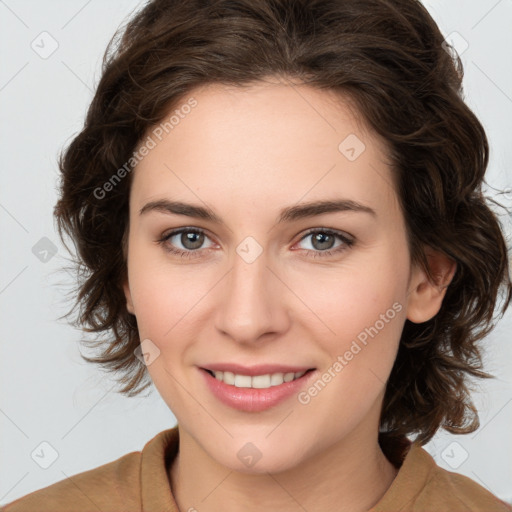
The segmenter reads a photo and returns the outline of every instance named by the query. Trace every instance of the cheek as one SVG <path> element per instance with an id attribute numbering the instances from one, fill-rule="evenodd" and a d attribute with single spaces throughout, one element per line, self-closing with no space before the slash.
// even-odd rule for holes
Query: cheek
<path id="1" fill-rule="evenodd" d="M 190 343 L 197 335 L 197 324 L 194 320 L 197 306 L 207 290 L 199 289 L 201 280 L 193 279 L 190 271 L 185 270 L 185 266 L 171 265 L 153 249 L 152 251 L 134 244 L 130 253 L 129 268 L 130 289 L 135 310 L 140 340 L 150 339 L 154 352 L 158 351 L 158 355 L 151 364 L 147 366 L 147 370 L 156 388 L 172 411 L 180 411 L 185 407 L 182 394 L 182 388 L 187 378 L 183 371 Z"/>
<path id="2" fill-rule="evenodd" d="M 396 320 L 402 308 L 402 284 L 397 282 L 396 277 L 385 277 L 392 275 L 390 269 L 386 274 L 372 275 L 363 268 L 354 268 L 345 268 L 340 271 L 340 275 L 336 276 L 333 272 L 323 276 L 316 275 L 306 282 L 302 277 L 302 283 L 295 287 L 299 295 L 311 314 L 310 328 L 314 324 L 318 334 L 324 334 L 324 339 L 329 340 L 329 344 L 337 342 L 343 344 L 343 340 L 355 338 L 366 329 L 377 323 L 378 330 L 389 330 L 388 325 L 397 324 Z M 363 334 L 360 338 L 365 339 Z"/>
<path id="3" fill-rule="evenodd" d="M 139 330 L 141 337 L 155 338 L 155 343 L 161 343 L 184 325 L 183 321 L 193 310 L 207 291 L 207 286 L 202 286 L 197 273 L 193 271 L 191 266 L 172 264 L 168 262 L 163 249 L 143 245 L 136 242 L 130 247 L 129 260 L 129 276 L 130 288 Z"/>
<path id="4" fill-rule="evenodd" d="M 318 417 L 325 415 L 331 417 L 333 429 L 342 416 L 349 426 L 355 424 L 368 412 L 384 389 L 395 360 L 404 321 L 404 309 L 400 301 L 395 298 L 394 288 L 376 291 L 373 285 L 363 286 L 360 280 L 356 294 L 343 291 L 331 295 L 333 303 L 338 302 L 335 306 L 329 306 L 330 316 L 325 320 L 335 333 L 325 337 L 319 336 L 315 338 L 327 356 L 319 378 L 327 383 L 317 398 L 312 398 L 312 404 Z M 315 396 L 316 390 L 305 390 L 311 397 Z"/>
<path id="5" fill-rule="evenodd" d="M 307 298 L 308 305 L 315 314 L 308 323 L 312 336 L 327 354 L 331 365 L 341 356 L 345 379 L 339 379 L 340 384 L 361 383 L 358 393 L 363 391 L 366 386 L 381 385 L 387 380 L 395 359 L 401 334 L 405 320 L 405 296 L 407 280 L 407 258 L 397 259 L 390 248 L 383 247 L 383 251 L 374 261 L 356 264 L 342 268 L 338 277 L 333 280 L 333 273 L 308 281 L 302 289 L 302 296 Z"/>

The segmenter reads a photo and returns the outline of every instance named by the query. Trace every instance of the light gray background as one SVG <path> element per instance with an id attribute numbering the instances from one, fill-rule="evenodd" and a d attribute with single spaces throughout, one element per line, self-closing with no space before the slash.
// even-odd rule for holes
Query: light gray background
<path id="1" fill-rule="evenodd" d="M 140 448 L 159 431 L 175 426 L 175 418 L 155 390 L 140 398 L 124 398 L 113 392 L 114 382 L 92 365 L 82 362 L 78 349 L 79 332 L 57 318 L 66 311 L 70 303 L 65 294 L 71 281 L 63 271 L 67 255 L 55 232 L 51 212 L 56 199 L 57 153 L 80 129 L 99 76 L 100 62 L 107 43 L 117 27 L 143 3 L 133 0 L 52 0 L 42 1 L 0 0 L 0 44 L 1 48 L 0 95 L 1 132 L 0 199 L 1 258 L 0 263 L 0 399 L 0 505 L 75 474 L 111 461 Z M 424 2 L 443 32 L 463 54 L 466 100 L 486 127 L 491 147 L 491 162 L 486 181 L 500 190 L 512 186 L 512 121 L 512 30 L 512 0 L 432 0 Z M 512 376 L 511 314 L 509 310 L 486 342 L 486 368 L 498 378 L 481 383 L 474 397 L 480 412 L 481 428 L 475 433 L 462 437 L 440 432 L 426 447 L 440 466 L 468 476 L 512 504 Z M 46 440 L 59 454 L 49 469 L 42 469 L 30 456 Z M 43 262 L 31 250 L 45 236 L 59 249 L 56 255 Z M 44 59 L 30 46 L 38 44 L 41 52 L 52 48 L 49 36 L 39 35 L 46 30 L 59 45 L 55 52 Z M 510 207 L 512 192 L 501 198 Z"/>

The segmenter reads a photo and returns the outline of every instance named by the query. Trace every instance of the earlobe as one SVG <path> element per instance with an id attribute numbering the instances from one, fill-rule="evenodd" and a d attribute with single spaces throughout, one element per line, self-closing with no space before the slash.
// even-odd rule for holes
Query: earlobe
<path id="1" fill-rule="evenodd" d="M 457 266 L 456 262 L 443 253 L 427 248 L 425 252 L 429 265 L 431 273 L 435 282 L 431 282 L 423 269 L 416 267 L 413 272 L 413 276 L 411 277 L 407 307 L 407 319 L 414 323 L 422 323 L 427 321 L 434 317 L 440 310 L 447 289 L 455 274 Z"/>
<path id="2" fill-rule="evenodd" d="M 125 282 L 123 285 L 124 295 L 125 293 L 127 311 L 131 314 L 135 314 L 132 300 L 128 282 Z"/>

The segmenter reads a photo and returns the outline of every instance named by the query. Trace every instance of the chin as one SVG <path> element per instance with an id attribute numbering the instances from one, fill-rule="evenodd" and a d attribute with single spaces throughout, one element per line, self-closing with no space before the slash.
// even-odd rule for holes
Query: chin
<path id="1" fill-rule="evenodd" d="M 256 474 L 277 473 L 295 468 L 302 460 L 300 456 L 301 450 L 292 442 L 286 445 L 275 443 L 264 437 L 252 436 L 242 436 L 235 440 L 231 439 L 224 446 L 217 444 L 213 446 L 205 446 L 208 450 L 212 458 L 219 464 L 239 473 Z"/>

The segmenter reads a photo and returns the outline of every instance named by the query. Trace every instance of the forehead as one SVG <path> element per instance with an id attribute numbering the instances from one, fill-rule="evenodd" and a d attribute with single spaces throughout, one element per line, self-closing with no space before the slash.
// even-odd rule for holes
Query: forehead
<path id="1" fill-rule="evenodd" d="M 331 91 L 317 89 L 309 86 L 278 83 L 258 83 L 250 86 L 240 87 L 212 84 L 194 90 L 175 104 L 164 121 L 175 113 L 173 126 L 160 125 L 157 138 L 154 127 L 145 134 L 157 143 L 135 168 L 132 198 L 139 203 L 160 198 L 203 199 L 209 203 L 222 198 L 239 201 L 241 205 L 261 205 L 262 199 L 268 207 L 298 202 L 303 198 L 308 201 L 343 197 L 373 204 L 375 209 L 388 207 L 396 200 L 385 143 L 369 130 L 355 108 L 342 96 Z M 181 108 L 192 100 L 196 103 L 193 108 Z"/>

